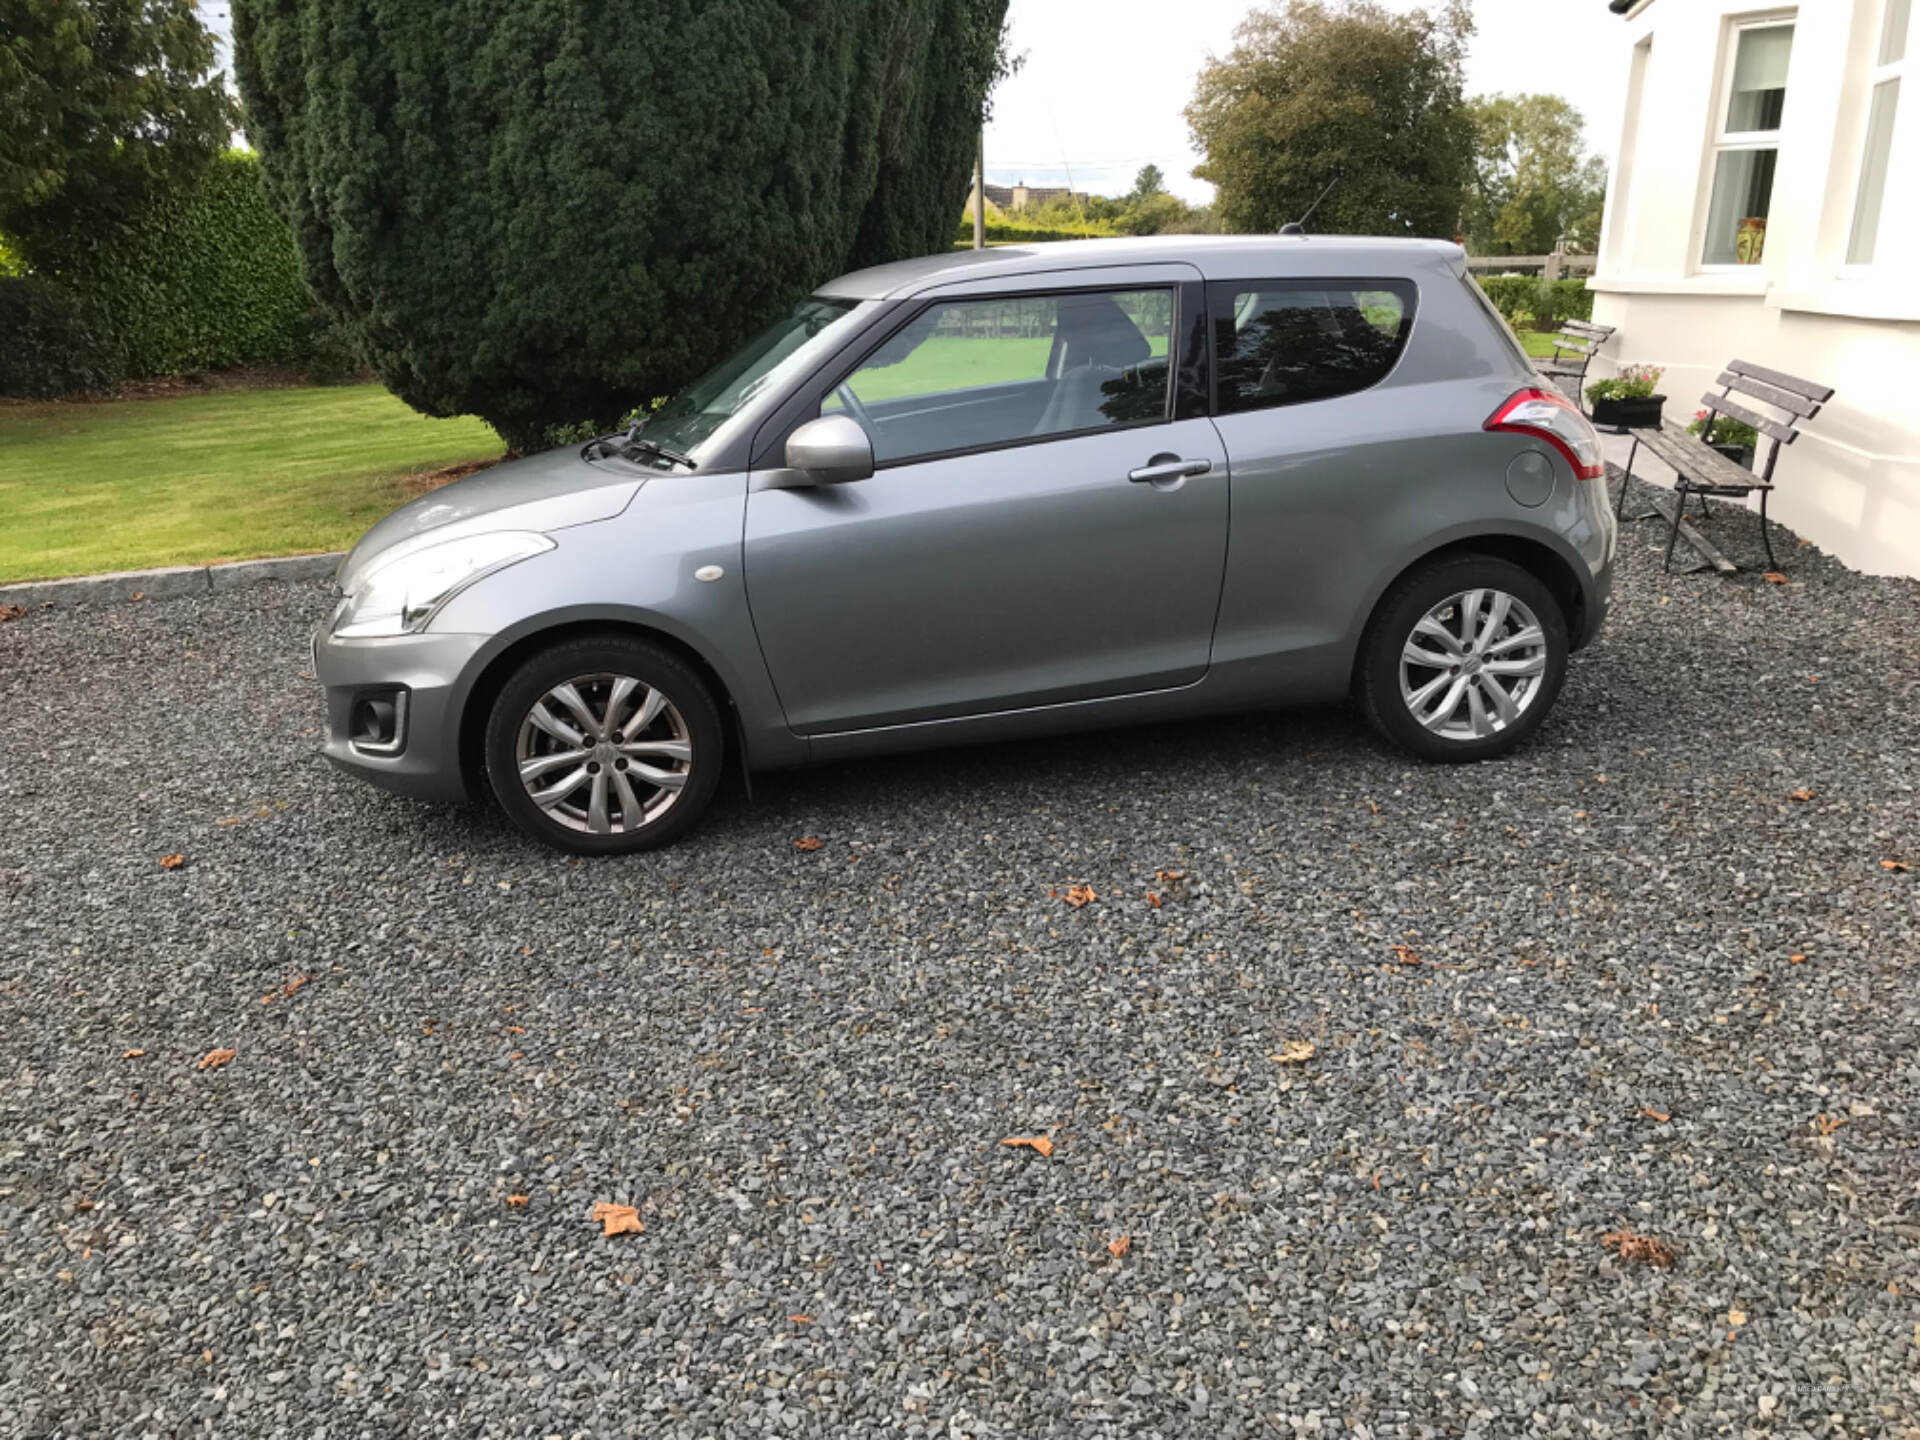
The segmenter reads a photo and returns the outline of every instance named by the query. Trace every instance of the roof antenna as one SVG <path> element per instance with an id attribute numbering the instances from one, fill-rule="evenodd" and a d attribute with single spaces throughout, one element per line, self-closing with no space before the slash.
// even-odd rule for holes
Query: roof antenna
<path id="1" fill-rule="evenodd" d="M 1330 180 L 1299 220 L 1283 225 L 1278 233 L 1283 236 L 1296 235 L 1306 235 L 1305 224 L 1337 182 L 1338 176 Z"/>

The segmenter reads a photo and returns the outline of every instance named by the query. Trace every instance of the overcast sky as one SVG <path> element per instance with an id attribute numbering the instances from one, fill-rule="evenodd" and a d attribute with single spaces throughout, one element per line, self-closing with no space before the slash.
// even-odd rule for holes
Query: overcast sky
<path id="1" fill-rule="evenodd" d="M 1201 66 L 1231 49 L 1234 28 L 1255 3 L 1247 0 L 1010 0 L 1011 48 L 1027 56 L 1022 70 L 996 92 L 985 139 L 987 178 L 995 183 L 1067 184 L 1091 193 L 1125 193 L 1142 164 L 1159 164 L 1170 189 L 1195 202 L 1211 198 L 1211 187 L 1189 174 L 1200 158 L 1192 149 L 1183 113 Z M 1586 117 L 1589 150 L 1610 157 L 1617 138 L 1628 59 L 1624 21 L 1609 13 L 1604 0 L 1473 0 L 1477 31 L 1472 41 L 1467 73 L 1470 93 L 1544 91 L 1562 94 Z M 1419 0 L 1382 0 L 1391 10 L 1419 9 Z"/>

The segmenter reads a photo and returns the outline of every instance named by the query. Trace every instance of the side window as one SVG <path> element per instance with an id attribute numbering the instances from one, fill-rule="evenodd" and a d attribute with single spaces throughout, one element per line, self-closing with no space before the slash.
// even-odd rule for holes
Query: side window
<path id="1" fill-rule="evenodd" d="M 1233 282 L 1210 285 L 1217 376 L 1216 413 L 1225 414 L 1332 398 L 1370 388 L 1389 374 L 1404 348 L 1412 325 L 1416 294 L 1413 283 L 1397 279 Z"/>
<path id="2" fill-rule="evenodd" d="M 1164 421 L 1169 414 L 1173 292 L 1167 288 L 947 301 L 929 306 L 889 339 L 822 401 L 822 414 L 849 413 L 869 432 L 879 464 L 1114 427 Z"/>

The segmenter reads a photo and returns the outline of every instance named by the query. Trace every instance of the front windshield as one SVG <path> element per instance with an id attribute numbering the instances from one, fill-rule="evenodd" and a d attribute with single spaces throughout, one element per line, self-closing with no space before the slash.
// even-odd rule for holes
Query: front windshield
<path id="1" fill-rule="evenodd" d="M 641 438 L 675 451 L 691 452 L 758 396 L 810 367 L 818 356 L 835 345 L 856 308 L 857 301 L 813 296 L 799 303 L 789 314 L 757 335 L 712 370 L 673 397 L 649 418 L 640 431 Z"/>

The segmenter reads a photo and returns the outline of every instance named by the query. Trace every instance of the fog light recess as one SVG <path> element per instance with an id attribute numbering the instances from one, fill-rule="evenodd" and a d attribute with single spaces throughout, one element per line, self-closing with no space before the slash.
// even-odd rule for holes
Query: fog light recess
<path id="1" fill-rule="evenodd" d="M 389 755 L 400 753 L 405 743 L 408 693 L 405 689 L 392 689 L 376 692 L 364 692 L 354 697 L 349 716 L 349 742 L 355 751 L 366 754 Z"/>

